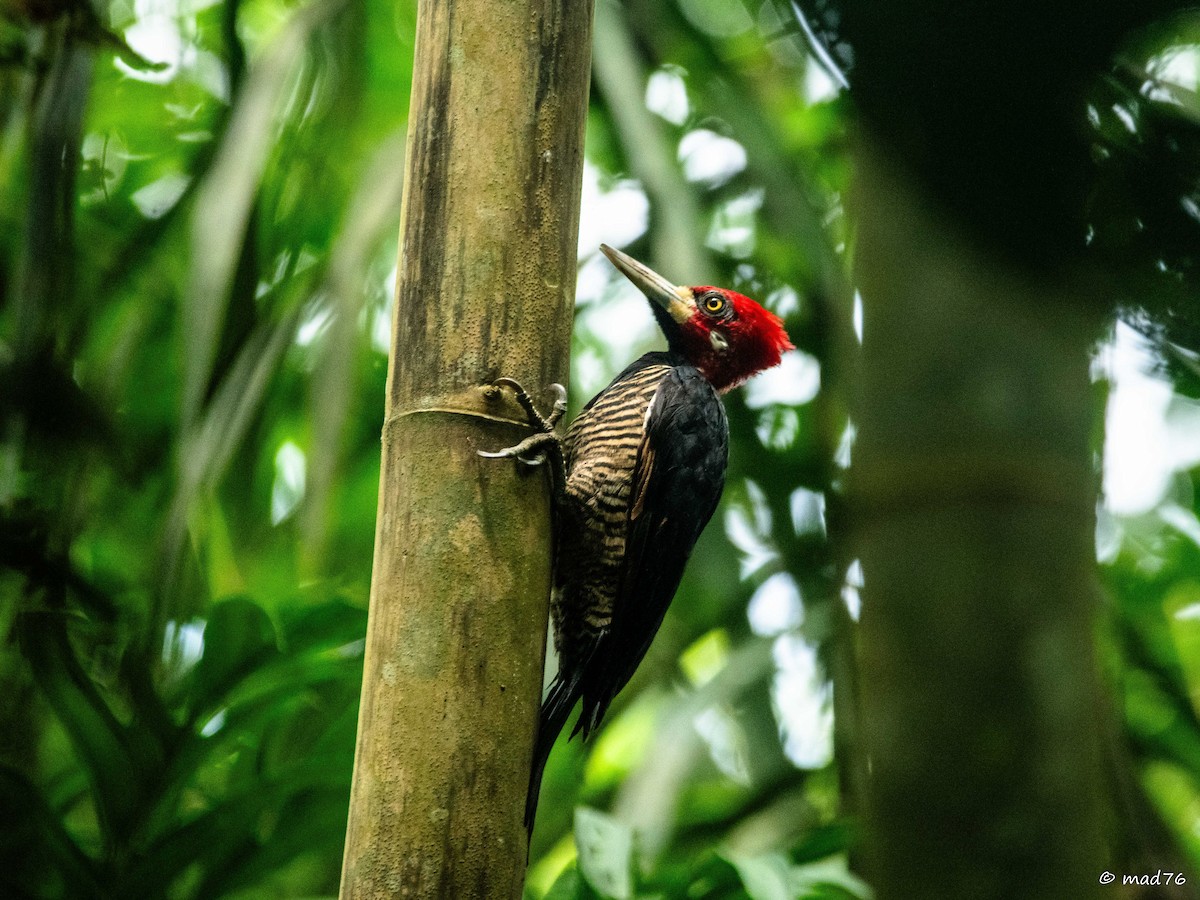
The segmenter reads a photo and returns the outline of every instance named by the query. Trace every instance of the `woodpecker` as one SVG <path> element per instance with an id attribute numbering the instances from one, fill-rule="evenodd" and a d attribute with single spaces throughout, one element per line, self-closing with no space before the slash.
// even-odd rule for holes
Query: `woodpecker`
<path id="1" fill-rule="evenodd" d="M 571 736 L 589 737 L 643 658 L 676 591 L 694 545 L 715 510 L 724 486 L 728 449 L 728 424 L 719 396 L 780 361 L 783 352 L 793 348 L 779 318 L 745 295 L 712 286 L 678 287 L 629 256 L 602 243 L 601 249 L 615 267 L 645 294 L 667 342 L 667 351 L 647 353 L 631 364 L 587 404 L 560 441 L 553 429 L 566 407 L 562 386 L 553 414 L 543 419 L 520 384 L 505 378 L 496 382 L 514 390 L 536 433 L 515 446 L 480 456 L 513 457 L 532 465 L 551 460 L 556 540 L 551 617 L 559 667 L 542 704 L 524 822 L 531 835 L 543 771 L 551 749 L 578 700 L 583 708 Z"/>

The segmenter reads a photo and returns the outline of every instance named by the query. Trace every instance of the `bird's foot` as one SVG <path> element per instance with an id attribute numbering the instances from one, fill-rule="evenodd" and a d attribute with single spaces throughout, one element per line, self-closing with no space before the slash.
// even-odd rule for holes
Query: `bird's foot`
<path id="1" fill-rule="evenodd" d="M 540 414 L 527 391 L 514 379 L 503 377 L 495 380 L 494 385 L 508 387 L 514 391 L 515 398 L 526 413 L 530 425 L 538 431 L 546 433 L 551 433 L 566 411 L 567 405 L 567 392 L 564 386 L 558 383 L 551 384 L 551 388 L 555 391 L 556 397 L 549 416 L 544 417 Z"/>
<path id="2" fill-rule="evenodd" d="M 494 451 L 477 451 L 479 456 L 487 458 L 514 458 L 528 466 L 542 465 L 548 453 L 557 470 L 561 470 L 562 462 L 561 438 L 553 430 L 566 411 L 567 403 L 567 391 L 560 383 L 551 385 L 557 395 L 549 416 L 542 416 L 527 391 L 514 379 L 503 377 L 496 380 L 494 384 L 512 389 L 518 403 L 526 413 L 529 424 L 537 432 L 513 446 Z"/>
<path id="3" fill-rule="evenodd" d="M 530 436 L 513 446 L 494 451 L 477 451 L 478 456 L 486 458 L 514 458 L 528 466 L 539 466 L 545 461 L 544 456 L 548 447 L 553 446 L 557 447 L 559 443 L 558 435 L 551 433 L 540 433 Z M 537 456 L 527 456 L 532 452 L 536 452 Z"/>

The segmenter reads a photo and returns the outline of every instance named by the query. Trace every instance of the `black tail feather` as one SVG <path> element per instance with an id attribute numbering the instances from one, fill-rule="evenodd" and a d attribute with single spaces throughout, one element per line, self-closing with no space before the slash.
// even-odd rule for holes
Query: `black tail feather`
<path id="1" fill-rule="evenodd" d="M 543 773 L 552 748 L 575 704 L 576 698 L 577 678 L 570 682 L 562 680 L 560 672 L 553 681 L 540 709 L 539 725 L 530 777 L 525 814 L 525 824 L 530 838 L 533 830 Z"/>

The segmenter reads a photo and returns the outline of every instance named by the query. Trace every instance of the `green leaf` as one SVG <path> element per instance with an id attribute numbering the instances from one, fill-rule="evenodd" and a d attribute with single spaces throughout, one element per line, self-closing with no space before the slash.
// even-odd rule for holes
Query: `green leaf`
<path id="1" fill-rule="evenodd" d="M 315 790 L 298 793 L 279 809 L 274 818 L 276 824 L 269 834 L 258 838 L 253 854 L 236 854 L 227 865 L 213 865 L 195 893 L 196 898 L 221 897 L 262 882 L 265 874 L 279 869 L 294 859 L 324 846 L 336 854 L 343 846 L 349 800 L 349 783 L 337 790 Z"/>
<path id="2" fill-rule="evenodd" d="M 279 787 L 264 785 L 252 791 L 229 797 L 213 808 L 187 822 L 178 823 L 158 842 L 149 847 L 123 877 L 115 896 L 141 897 L 161 895 L 170 884 L 196 862 L 205 862 L 209 869 L 215 869 L 242 855 L 252 853 L 257 844 L 257 834 L 262 813 L 278 800 Z"/>
<path id="3" fill-rule="evenodd" d="M 578 868 L 570 866 L 560 874 L 542 900 L 587 900 L 592 894 Z"/>
<path id="4" fill-rule="evenodd" d="M 276 633 L 268 616 L 258 605 L 246 598 L 233 598 L 215 606 L 205 626 L 203 655 L 193 671 L 192 716 L 197 716 L 222 704 L 224 696 L 241 680 L 278 654 Z"/>
<path id="5" fill-rule="evenodd" d="M 832 855 L 846 853 L 859 839 L 858 831 L 853 820 L 839 820 L 826 825 L 816 826 L 806 831 L 798 843 L 792 846 L 789 851 L 792 859 L 799 864 L 824 859 Z"/>
<path id="6" fill-rule="evenodd" d="M 793 885 L 806 892 L 817 892 L 823 887 L 832 887 L 839 888 L 853 897 L 863 900 L 871 900 L 873 892 L 866 883 L 848 870 L 846 858 L 838 856 L 792 868 L 790 875 Z"/>
<path id="7" fill-rule="evenodd" d="M 736 870 L 743 886 L 752 900 L 795 900 L 796 896 L 791 890 L 789 882 L 789 865 L 787 859 L 780 854 L 773 854 L 757 857 L 745 857 L 731 854 L 725 857 Z"/>
<path id="8" fill-rule="evenodd" d="M 305 649 L 321 647 L 335 648 L 363 640 L 366 630 L 367 613 L 365 609 L 352 605 L 337 596 L 329 600 L 314 604 L 298 600 L 283 606 L 279 613 L 287 649 L 292 653 Z"/>
<path id="9" fill-rule="evenodd" d="M 632 866 L 633 862 L 633 838 L 631 830 L 603 812 L 585 807 L 577 807 L 575 814 L 574 826 L 580 872 L 589 885 L 602 896 L 616 900 L 629 900 L 633 892 Z"/>
<path id="10" fill-rule="evenodd" d="M 869 900 L 874 895 L 867 884 L 848 871 L 845 858 L 838 856 L 799 866 L 792 865 L 784 854 L 775 853 L 752 857 L 728 853 L 723 856 L 735 869 L 748 895 L 753 900 L 814 900 L 828 896 L 830 888 L 863 900 Z"/>
<path id="11" fill-rule="evenodd" d="M 63 613 L 50 612 L 42 614 L 27 613 L 21 617 L 19 629 L 21 647 L 30 664 L 39 687 L 70 737 L 73 747 L 88 772 L 98 816 L 108 839 L 126 833 L 136 815 L 148 772 L 129 744 L 130 732 L 118 722 L 75 656 L 66 632 Z"/>
<path id="12" fill-rule="evenodd" d="M 0 892 L 5 896 L 49 896 L 48 885 L 56 885 L 60 896 L 93 896 L 99 893 L 93 862 L 82 853 L 36 786 L 21 773 L 7 766 L 0 765 L 0 807 L 5 810 L 8 821 L 0 833 L 0 859 L 7 860 L 0 872 Z"/>

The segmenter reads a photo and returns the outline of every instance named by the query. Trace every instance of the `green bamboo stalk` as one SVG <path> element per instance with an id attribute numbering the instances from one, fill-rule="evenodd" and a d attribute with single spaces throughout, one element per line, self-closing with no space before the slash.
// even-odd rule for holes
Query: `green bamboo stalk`
<path id="1" fill-rule="evenodd" d="M 424 0 L 419 9 L 393 344 L 390 360 L 375 557 L 357 752 L 341 890 L 341 900 L 389 897 L 503 898 L 520 896 L 527 853 L 522 816 L 541 685 L 550 576 L 549 504 L 543 476 L 520 477 L 515 463 L 479 459 L 475 451 L 507 446 L 528 432 L 522 415 L 505 393 L 487 385 L 499 376 L 515 377 L 548 405 L 550 383 L 566 381 L 571 326 L 591 35 L 591 3 L 567 4 L 545 0 Z"/>

